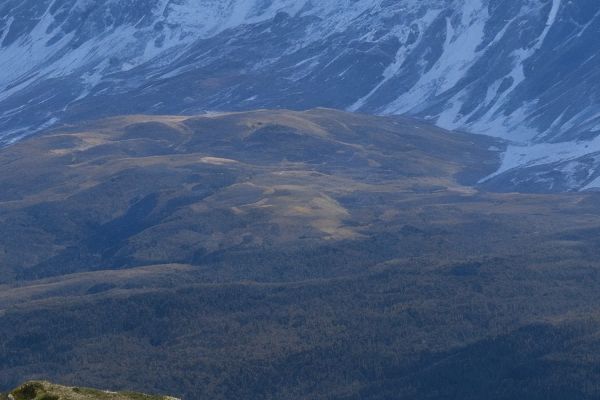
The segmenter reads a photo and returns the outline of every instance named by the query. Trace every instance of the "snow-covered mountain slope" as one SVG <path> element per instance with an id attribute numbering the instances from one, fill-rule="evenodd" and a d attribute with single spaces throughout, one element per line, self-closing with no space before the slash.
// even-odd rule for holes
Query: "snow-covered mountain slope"
<path id="1" fill-rule="evenodd" d="M 320 106 L 383 114 L 407 114 L 430 120 L 443 127 L 501 137 L 510 141 L 502 168 L 485 184 L 529 190 L 558 190 L 600 187 L 600 40 L 600 3 L 596 0 L 105 0 L 5 0 L 0 5 L 0 133 L 5 143 L 57 123 L 121 113 L 176 113 L 282 107 L 298 109 Z"/>

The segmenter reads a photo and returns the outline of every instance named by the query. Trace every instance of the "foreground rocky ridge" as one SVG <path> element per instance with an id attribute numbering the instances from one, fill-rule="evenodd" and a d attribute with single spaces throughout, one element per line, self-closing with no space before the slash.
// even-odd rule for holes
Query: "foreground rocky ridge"
<path id="1" fill-rule="evenodd" d="M 173 397 L 149 395 L 131 392 L 116 392 L 87 388 L 62 386 L 43 381 L 32 381 L 24 384 L 6 394 L 0 394 L 0 400 L 179 400 Z"/>

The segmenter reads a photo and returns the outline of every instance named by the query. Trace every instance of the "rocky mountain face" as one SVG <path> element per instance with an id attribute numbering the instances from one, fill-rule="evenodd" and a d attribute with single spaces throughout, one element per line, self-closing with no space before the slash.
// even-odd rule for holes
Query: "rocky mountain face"
<path id="1" fill-rule="evenodd" d="M 0 7 L 0 131 L 4 144 L 61 122 L 125 113 L 195 113 L 214 110 L 241 110 L 268 107 L 300 109 L 322 106 L 380 114 L 405 114 L 420 117 L 444 127 L 502 137 L 510 142 L 502 165 L 491 181 L 499 188 L 548 191 L 585 189 L 600 186 L 600 107 L 599 103 L 600 5 L 596 0 L 397 0 L 346 0 L 342 1 L 284 0 L 128 0 L 5 0 Z"/>

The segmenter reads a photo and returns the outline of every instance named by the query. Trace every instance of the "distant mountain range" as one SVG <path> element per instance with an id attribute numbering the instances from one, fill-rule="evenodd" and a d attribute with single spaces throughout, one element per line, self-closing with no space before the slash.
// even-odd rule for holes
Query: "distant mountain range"
<path id="1" fill-rule="evenodd" d="M 4 0 L 0 7 L 0 136 L 5 144 L 56 124 L 123 113 L 185 114 L 213 111 L 249 110 L 263 107 L 301 109 L 321 106 L 379 114 L 407 114 L 433 122 L 442 127 L 496 136 L 509 141 L 503 164 L 492 178 L 502 189 L 536 191 L 576 190 L 600 187 L 600 40 L 600 4 L 595 0 L 322 0 L 130 0 Z"/>
<path id="2" fill-rule="evenodd" d="M 431 121 L 442 127 L 496 136 L 511 141 L 501 166 L 494 178 L 502 188 L 535 191 L 577 190 L 600 187 L 600 59 L 600 4 L 595 0 L 400 0 L 396 1 L 374 0 L 130 0 L 5 0 L 0 6 L 0 138 L 5 144 L 62 122 L 126 113 L 195 113 L 218 110 L 246 110 L 266 107 L 300 109 L 321 106 L 380 114 L 408 114 Z"/>

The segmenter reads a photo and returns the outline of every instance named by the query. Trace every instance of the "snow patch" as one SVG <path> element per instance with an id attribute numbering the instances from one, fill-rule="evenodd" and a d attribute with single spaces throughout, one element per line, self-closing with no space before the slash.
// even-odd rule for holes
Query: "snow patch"
<path id="1" fill-rule="evenodd" d="M 552 0 L 552 4 L 546 24 L 545 28 L 540 36 L 536 45 L 536 49 L 541 48 L 549 32 L 555 23 L 560 9 L 561 4 L 561 0 Z"/>
<path id="2" fill-rule="evenodd" d="M 554 143 L 543 143 L 523 145 L 509 145 L 506 150 L 503 156 L 500 168 L 494 173 L 482 179 L 481 183 L 485 182 L 499 175 L 509 171 L 521 168 L 551 164 L 573 160 L 583 157 L 590 154 L 600 152 L 600 136 L 590 141 L 578 141 Z"/>

